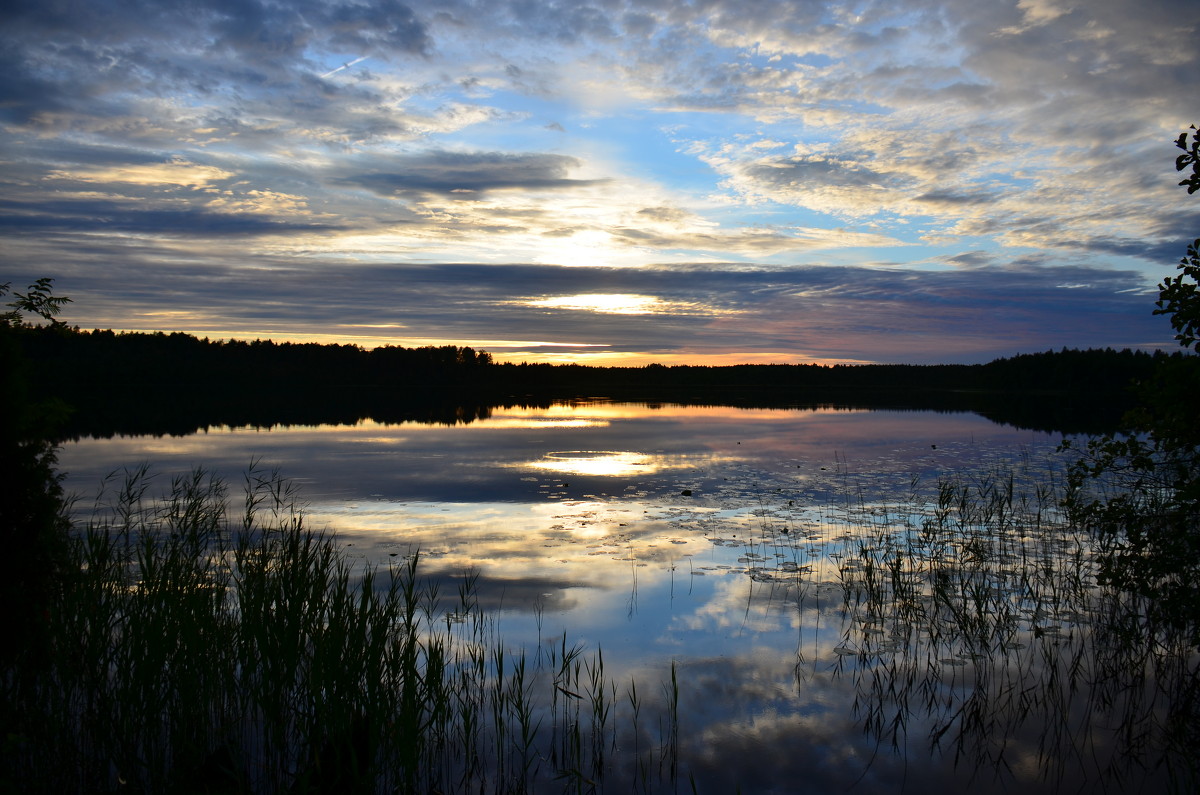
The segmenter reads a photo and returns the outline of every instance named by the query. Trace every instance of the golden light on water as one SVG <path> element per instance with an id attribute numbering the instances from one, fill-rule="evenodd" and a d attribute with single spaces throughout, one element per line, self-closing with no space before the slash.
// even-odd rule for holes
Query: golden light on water
<path id="1" fill-rule="evenodd" d="M 502 428 L 507 429 L 524 428 L 528 429 L 563 428 L 596 428 L 605 427 L 610 423 L 606 420 L 581 418 L 575 419 L 529 419 L 518 417 L 497 417 L 477 421 L 477 425 L 482 428 Z"/>
<path id="2" fill-rule="evenodd" d="M 641 453 L 614 451 L 562 451 L 547 453 L 542 460 L 531 462 L 526 466 L 536 470 L 583 476 L 607 476 L 616 477 L 648 474 L 658 470 L 654 457 Z"/>

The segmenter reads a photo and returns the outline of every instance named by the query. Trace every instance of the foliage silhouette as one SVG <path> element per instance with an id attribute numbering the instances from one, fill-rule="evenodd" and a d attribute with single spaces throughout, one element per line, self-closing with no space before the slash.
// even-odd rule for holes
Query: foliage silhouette
<path id="1" fill-rule="evenodd" d="M 188 433 L 204 426 L 336 423 L 362 420 L 460 422 L 486 415 L 487 407 L 603 397 L 614 400 L 756 407 L 826 406 L 976 412 L 1008 425 L 1068 433 L 1096 433 L 1109 430 L 1134 403 L 1127 384 L 1149 378 L 1163 355 L 1127 350 L 1064 350 L 1020 355 L 982 365 L 778 365 L 602 367 L 494 362 L 488 353 L 454 346 L 407 348 L 391 346 L 367 350 L 354 346 L 201 339 L 184 333 L 123 333 L 46 326 L 25 329 L 19 338 L 26 360 L 37 365 L 32 382 L 41 397 L 59 397 L 78 409 L 67 436 L 125 433 Z"/>
<path id="2" fill-rule="evenodd" d="M 27 293 L 17 293 L 0 316 L 0 397 L 4 421 L 0 423 L 0 479 L 6 493 L 0 501 L 0 540 L 5 552 L 0 558 L 0 616 L 0 636 L 5 638 L 0 656 L 5 661 L 44 655 L 53 593 L 63 574 L 66 525 L 64 499 L 56 467 L 56 448 L 49 440 L 64 416 L 63 404 L 52 399 L 36 399 L 30 383 L 30 366 L 19 343 L 22 336 L 33 331 L 36 321 L 27 320 L 29 314 L 41 319 L 56 333 L 62 326 L 56 315 L 69 298 L 53 296 L 51 279 L 43 278 L 29 286 Z M 10 283 L 0 284 L 0 299 L 10 293 Z"/>
<path id="3" fill-rule="evenodd" d="M 1153 599 L 1149 619 L 1188 628 L 1195 644 L 1200 644 L 1200 532 L 1200 423 L 1196 422 L 1195 397 L 1200 389 L 1200 359 L 1190 354 L 1164 360 L 1141 389 L 1142 405 L 1128 416 L 1128 433 L 1093 439 L 1069 474 L 1072 491 L 1067 502 L 1076 520 L 1097 530 L 1106 548 L 1101 569 L 1101 580 Z M 1180 346 L 1199 350 L 1200 298 L 1196 283 L 1200 275 L 1200 238 L 1189 247 L 1176 276 L 1162 281 L 1155 314 L 1169 315 Z M 1180 182 L 1192 195 L 1200 186 L 1200 133 L 1193 125 L 1190 145 L 1184 132 L 1175 143 L 1186 152 L 1177 158 L 1176 170 L 1192 169 L 1191 177 Z"/>
<path id="4" fill-rule="evenodd" d="M 1176 146 L 1185 152 L 1176 158 L 1176 171 L 1184 171 L 1191 167 L 1192 173 L 1178 184 L 1186 187 L 1189 195 L 1200 189 L 1200 133 L 1195 125 L 1191 125 L 1188 129 L 1193 130 L 1189 144 L 1187 132 L 1181 133 L 1176 141 Z"/>
<path id="5" fill-rule="evenodd" d="M 70 298 L 54 296 L 52 288 L 53 278 L 43 277 L 28 287 L 28 293 L 14 293 L 15 300 L 6 305 L 11 308 L 0 315 L 0 325 L 7 327 L 22 326 L 26 325 L 23 313 L 37 315 L 54 326 L 62 325 L 57 316 L 64 304 L 72 302 Z M 12 283 L 0 284 L 0 297 L 8 293 Z"/>

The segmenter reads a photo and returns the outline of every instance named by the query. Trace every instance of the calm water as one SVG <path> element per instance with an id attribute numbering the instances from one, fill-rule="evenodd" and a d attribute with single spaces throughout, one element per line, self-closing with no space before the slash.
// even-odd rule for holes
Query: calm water
<path id="1" fill-rule="evenodd" d="M 1130 791 L 1166 780 L 1164 772 L 1139 772 L 1118 783 L 1104 769 L 1124 749 L 1111 736 L 1121 719 L 1100 709 L 1094 690 L 1053 686 L 1017 704 L 1011 694 L 1056 673 L 1055 655 L 1086 662 L 1093 688 L 1104 663 L 1079 643 L 1094 633 L 1094 618 L 1065 595 L 1051 599 L 994 581 L 981 586 L 981 597 L 1013 605 L 1012 627 L 979 645 L 920 625 L 903 606 L 931 597 L 929 582 L 906 592 L 930 567 L 909 563 L 891 580 L 882 603 L 862 596 L 873 588 L 871 554 L 915 533 L 934 510 L 939 479 L 985 484 L 999 472 L 1014 472 L 1016 488 L 1030 492 L 1054 478 L 1057 437 L 995 425 L 975 415 L 876 411 L 757 410 L 596 403 L 496 411 L 490 418 L 458 426 L 416 424 L 220 429 L 183 437 L 83 440 L 66 445 L 59 458 L 80 510 L 87 510 L 105 478 L 115 487 L 122 468 L 147 462 L 165 490 L 172 476 L 203 466 L 237 485 L 252 461 L 297 482 L 310 523 L 334 529 L 351 555 L 384 567 L 419 550 L 423 568 L 451 604 L 462 578 L 476 574 L 480 603 L 492 611 L 505 644 L 534 658 L 554 638 L 602 652 L 619 700 L 634 679 L 648 704 L 660 700 L 674 660 L 680 679 L 678 758 L 685 792 L 693 775 L 701 791 L 916 792 L 933 787 L 1046 791 Z M 1076 555 L 1076 571 L 1088 562 L 1077 541 L 1017 527 L 1014 544 L 1001 537 L 1000 577 L 1021 578 L 1020 565 L 1041 566 L 1031 555 Z M 966 543 L 951 542 L 955 573 L 967 569 Z M 1155 714 L 1167 708 L 1151 700 L 1146 709 Z"/>

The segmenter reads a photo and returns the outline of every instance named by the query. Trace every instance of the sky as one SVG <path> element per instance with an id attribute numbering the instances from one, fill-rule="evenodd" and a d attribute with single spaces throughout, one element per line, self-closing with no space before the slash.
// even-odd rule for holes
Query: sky
<path id="1" fill-rule="evenodd" d="M 1200 231 L 1200 201 L 1177 186 L 1174 139 L 1199 118 L 1200 18 L 1193 0 L 888 0 L 843 3 L 812 0 L 413 0 L 8 0 L 0 18 L 0 280 L 18 290 L 44 276 L 72 301 L 62 319 L 83 328 L 182 331 L 207 337 L 404 345 L 470 345 L 502 360 L 602 364 L 780 362 L 970 363 L 1063 347 L 1176 348 L 1167 318 L 1152 316 L 1157 289 Z"/>

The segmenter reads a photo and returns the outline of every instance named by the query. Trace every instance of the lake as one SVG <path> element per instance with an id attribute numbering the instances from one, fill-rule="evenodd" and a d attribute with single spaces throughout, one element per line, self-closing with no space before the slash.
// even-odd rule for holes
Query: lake
<path id="1" fill-rule="evenodd" d="M 905 792 L 940 786 L 953 790 L 1056 792 L 1179 787 L 1180 751 L 1166 726 L 1179 714 L 1178 677 L 1195 686 L 1195 654 L 1149 642 L 1114 643 L 1112 595 L 1095 586 L 1091 540 L 1060 525 L 1054 488 L 1062 480 L 1061 436 L 998 425 L 974 414 L 906 411 L 754 409 L 581 401 L 537 408 L 508 407 L 456 424 L 377 424 L 208 429 L 188 436 L 85 438 L 64 445 L 59 460 L 80 515 L 115 492 L 125 469 L 146 463 L 165 492 L 172 478 L 203 467 L 237 486 L 250 468 L 276 470 L 297 485 L 309 524 L 331 529 L 354 560 L 384 568 L 419 553 L 420 571 L 440 592 L 450 621 L 460 585 L 471 581 L 477 603 L 506 647 L 537 663 L 556 645 L 601 654 L 614 701 L 633 711 L 630 688 L 641 694 L 644 726 L 616 736 L 603 772 L 610 792 L 634 785 L 711 792 Z M 619 759 L 640 741 L 651 745 L 657 769 L 638 773 Z M 671 710 L 670 730 L 653 714 Z M 551 779 L 536 788 L 562 788 Z"/>

